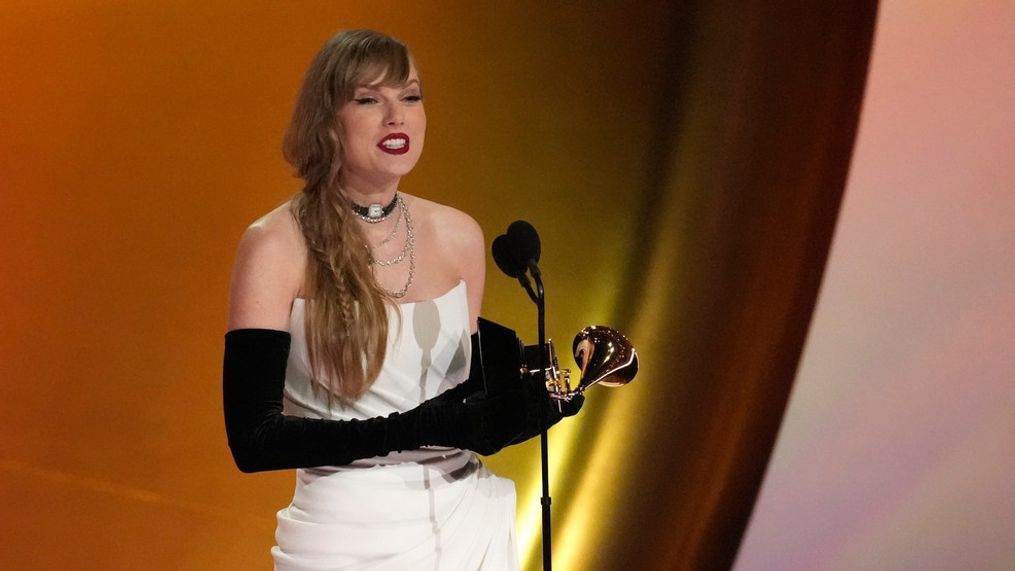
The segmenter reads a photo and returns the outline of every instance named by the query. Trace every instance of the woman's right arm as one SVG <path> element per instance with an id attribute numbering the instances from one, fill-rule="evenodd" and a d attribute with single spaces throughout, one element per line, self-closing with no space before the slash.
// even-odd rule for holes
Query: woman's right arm
<path id="1" fill-rule="evenodd" d="M 516 443 L 521 435 L 545 429 L 556 419 L 546 416 L 543 400 L 547 400 L 546 389 L 536 382 L 518 382 L 515 389 L 488 398 L 481 392 L 471 395 L 452 394 L 454 389 L 427 401 L 408 411 L 364 420 L 333 420 L 296 417 L 283 414 L 283 394 L 290 339 L 288 332 L 271 329 L 233 329 L 226 334 L 223 370 L 223 400 L 228 443 L 238 468 L 244 472 L 349 464 L 355 460 L 431 445 L 473 450 L 481 454 L 491 454 L 510 444 Z"/>

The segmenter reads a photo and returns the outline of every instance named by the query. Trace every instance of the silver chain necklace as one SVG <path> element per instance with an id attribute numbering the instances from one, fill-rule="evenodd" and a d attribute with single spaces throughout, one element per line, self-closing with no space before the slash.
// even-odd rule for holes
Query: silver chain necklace
<path id="1" fill-rule="evenodd" d="M 395 222 L 392 228 L 385 238 L 380 242 L 371 248 L 379 248 L 385 245 L 391 241 L 395 236 L 400 224 L 402 217 L 402 213 L 400 208 L 396 217 Z"/>
<path id="2" fill-rule="evenodd" d="M 408 256 L 409 261 L 408 276 L 405 284 L 398 292 L 393 292 L 384 288 L 385 292 L 394 299 L 399 299 L 405 296 L 414 279 L 415 262 L 414 241 L 414 232 L 410 214 L 408 208 L 400 194 L 396 198 L 399 211 L 399 218 L 405 218 L 406 234 L 406 240 L 400 255 L 389 260 L 376 260 L 371 253 L 369 263 L 372 266 L 385 267 L 399 264 Z M 394 234 L 394 229 L 391 234 L 380 243 L 378 247 L 388 242 Z M 398 226 L 398 218 L 394 224 Z M 368 245 L 368 249 L 372 248 Z"/>

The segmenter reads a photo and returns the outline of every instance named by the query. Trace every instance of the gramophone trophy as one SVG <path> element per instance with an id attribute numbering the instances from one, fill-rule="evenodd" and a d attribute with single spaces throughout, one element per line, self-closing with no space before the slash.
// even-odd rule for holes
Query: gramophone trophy
<path id="1" fill-rule="evenodd" d="M 552 399 L 567 402 L 584 393 L 590 387 L 597 384 L 608 387 L 617 387 L 627 384 L 635 377 L 639 365 L 637 352 L 628 339 L 617 330 L 603 326 L 590 326 L 583 329 L 576 335 L 572 344 L 573 357 L 581 373 L 577 383 L 572 386 L 570 369 L 560 368 L 555 346 L 551 338 L 544 345 L 549 358 L 544 377 L 547 391 Z M 541 357 L 538 345 L 525 345 L 515 334 L 513 330 L 480 317 L 479 322 L 479 336 L 482 349 L 478 359 L 483 370 L 520 370 L 523 375 L 539 375 L 541 371 L 540 361 Z M 500 388 L 486 384 L 486 392 L 495 392 Z"/>

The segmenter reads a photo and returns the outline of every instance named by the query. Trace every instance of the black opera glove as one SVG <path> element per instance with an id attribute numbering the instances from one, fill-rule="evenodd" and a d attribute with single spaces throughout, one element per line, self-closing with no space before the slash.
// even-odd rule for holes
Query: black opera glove
<path id="1" fill-rule="evenodd" d="M 533 376 L 523 381 L 531 396 L 529 396 L 531 421 L 526 430 L 512 441 L 511 445 L 518 444 L 534 437 L 558 423 L 564 418 L 576 415 L 584 404 L 584 396 L 579 394 L 567 402 L 559 401 L 561 406 L 558 410 L 558 401 L 553 400 L 546 389 L 545 383 L 539 380 L 537 376 Z"/>
<path id="2" fill-rule="evenodd" d="M 479 318 L 479 332 L 471 334 L 471 365 L 469 379 L 443 394 L 438 398 L 466 399 L 480 391 L 490 395 L 499 395 L 504 391 L 521 389 L 522 394 L 514 397 L 521 400 L 520 406 L 524 406 L 526 415 L 523 427 L 516 437 L 502 446 L 517 444 L 525 441 L 552 427 L 564 417 L 573 416 L 579 412 L 584 402 L 584 395 L 577 395 L 569 402 L 561 402 L 561 407 L 550 397 L 545 385 L 534 375 L 523 378 L 520 373 L 522 359 L 521 344 L 514 331 L 494 322 Z"/>
<path id="3" fill-rule="evenodd" d="M 226 333 L 223 372 L 223 401 L 228 442 L 238 468 L 245 472 L 347 464 L 355 460 L 431 445 L 473 450 L 482 454 L 491 454 L 513 442 L 531 427 L 530 397 L 521 386 L 490 397 L 477 390 L 463 398 L 455 398 L 475 387 L 475 381 L 453 394 L 457 387 L 408 411 L 364 420 L 335 420 L 306 418 L 284 415 L 282 403 L 286 368 L 291 339 L 289 332 L 267 329 L 238 329 Z"/>
<path id="4" fill-rule="evenodd" d="M 471 335 L 472 356 L 470 372 L 467 380 L 432 399 L 435 408 L 439 403 L 453 405 L 453 409 L 469 416 L 471 442 L 464 446 L 458 446 L 485 455 L 492 454 L 507 446 L 523 442 L 561 420 L 556 408 L 550 409 L 548 392 L 531 377 L 523 380 L 518 362 L 514 361 L 512 351 L 517 349 L 516 338 L 507 339 L 489 335 L 481 348 L 480 334 Z M 486 369 L 483 365 L 483 347 L 486 351 Z"/>

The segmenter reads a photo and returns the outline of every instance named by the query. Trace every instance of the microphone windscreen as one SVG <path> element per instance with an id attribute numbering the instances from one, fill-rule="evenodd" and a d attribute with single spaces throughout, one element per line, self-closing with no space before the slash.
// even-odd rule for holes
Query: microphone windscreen
<path id="1" fill-rule="evenodd" d="M 518 220 L 509 225 L 506 236 L 511 255 L 526 268 L 530 259 L 538 263 L 540 256 L 540 240 L 537 232 L 533 226 L 528 222 L 523 220 Z"/>
<path id="2" fill-rule="evenodd" d="M 507 236 L 502 234 L 493 240 L 492 247 L 492 255 L 495 262 L 499 269 L 510 277 L 516 278 L 524 272 L 525 264 L 521 264 L 512 256 L 509 246 Z"/>

